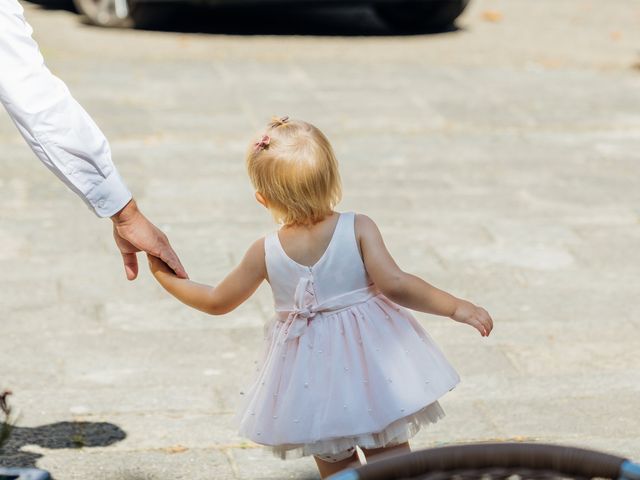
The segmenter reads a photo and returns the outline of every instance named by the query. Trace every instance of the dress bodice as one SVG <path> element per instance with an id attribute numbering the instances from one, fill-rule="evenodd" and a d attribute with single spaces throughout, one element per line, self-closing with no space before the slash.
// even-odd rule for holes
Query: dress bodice
<path id="1" fill-rule="evenodd" d="M 296 300 L 296 289 L 304 287 L 307 291 L 307 303 L 311 302 L 317 305 L 332 303 L 334 299 L 341 299 L 341 304 L 349 301 L 344 295 L 371 287 L 371 283 L 362 260 L 357 243 L 355 232 L 355 214 L 351 212 L 340 213 L 331 239 L 320 259 L 312 266 L 301 265 L 286 254 L 276 231 L 265 237 L 265 257 L 269 280 L 273 293 L 276 311 L 290 311 L 294 308 Z M 300 285 L 305 280 L 305 287 Z M 314 299 L 308 299 L 310 294 Z M 353 298 L 357 304 L 357 298 Z"/>

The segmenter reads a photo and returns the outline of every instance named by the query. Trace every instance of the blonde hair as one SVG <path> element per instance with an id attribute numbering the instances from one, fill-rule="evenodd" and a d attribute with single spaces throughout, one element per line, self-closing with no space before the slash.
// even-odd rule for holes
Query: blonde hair
<path id="1" fill-rule="evenodd" d="M 268 207 L 276 220 L 286 225 L 308 225 L 316 223 L 332 212 L 333 208 L 341 199 L 341 184 L 337 161 L 330 143 L 326 137 L 318 128 L 307 122 L 282 117 L 273 119 L 258 142 L 251 142 L 246 157 L 247 169 L 254 188 L 265 198 Z"/>

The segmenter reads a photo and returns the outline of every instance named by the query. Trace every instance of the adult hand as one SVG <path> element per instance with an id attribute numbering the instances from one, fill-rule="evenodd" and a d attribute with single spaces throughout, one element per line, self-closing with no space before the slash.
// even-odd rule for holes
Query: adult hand
<path id="1" fill-rule="evenodd" d="M 113 233 L 116 244 L 122 255 L 126 275 L 129 280 L 134 280 L 138 274 L 138 267 L 137 252 L 143 251 L 164 261 L 175 273 L 179 278 L 189 278 L 178 257 L 170 245 L 167 236 L 147 219 L 138 209 L 135 200 L 131 200 L 123 209 L 111 217 L 113 224 Z"/>

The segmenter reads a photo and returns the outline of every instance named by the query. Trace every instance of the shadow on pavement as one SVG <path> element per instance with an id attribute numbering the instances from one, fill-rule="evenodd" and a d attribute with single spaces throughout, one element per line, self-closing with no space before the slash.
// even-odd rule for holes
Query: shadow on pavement
<path id="1" fill-rule="evenodd" d="M 454 24 L 438 30 L 427 29 L 398 31 L 390 28 L 381 20 L 370 6 L 328 6 L 288 4 L 227 6 L 209 6 L 186 4 L 163 4 L 143 5 L 140 15 L 141 21 L 138 29 L 165 32 L 217 34 L 251 36 L 252 35 L 264 35 L 341 36 L 397 36 L 434 34 L 458 31 Z M 45 9 L 60 9 L 75 11 L 71 2 L 67 0 L 29 0 Z"/>
<path id="2" fill-rule="evenodd" d="M 23 451 L 22 448 L 27 445 L 35 445 L 49 449 L 71 449 L 75 448 L 109 446 L 126 438 L 126 432 L 116 425 L 105 422 L 60 422 L 34 427 L 22 427 L 14 426 L 7 442 L 0 450 L 0 466 L 22 468 L 37 468 L 36 461 L 44 456 L 38 453 Z"/>

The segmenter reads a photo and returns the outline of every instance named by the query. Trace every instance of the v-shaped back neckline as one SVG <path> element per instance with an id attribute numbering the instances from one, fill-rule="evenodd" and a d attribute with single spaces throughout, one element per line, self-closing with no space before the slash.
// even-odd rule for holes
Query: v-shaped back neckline
<path id="1" fill-rule="evenodd" d="M 305 265 L 298 262 L 291 258 L 284 249 L 279 237 L 279 230 L 274 233 L 276 242 L 275 242 L 284 256 L 284 257 L 298 266 L 307 270 L 312 270 L 318 267 L 328 254 L 333 244 L 335 239 L 343 217 L 343 213 L 338 213 L 338 218 L 335 225 L 332 235 L 328 244 L 321 256 L 314 264 L 310 265 Z"/>

